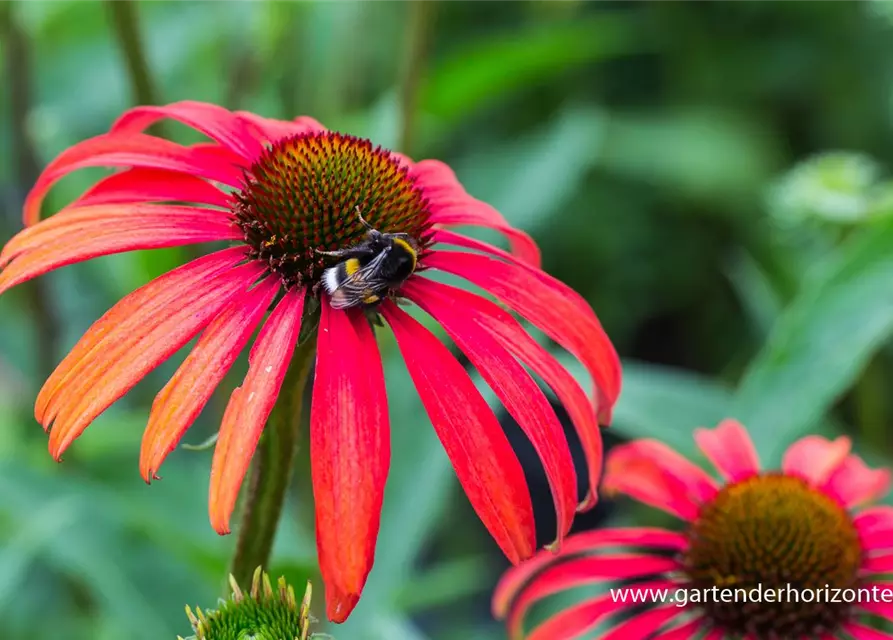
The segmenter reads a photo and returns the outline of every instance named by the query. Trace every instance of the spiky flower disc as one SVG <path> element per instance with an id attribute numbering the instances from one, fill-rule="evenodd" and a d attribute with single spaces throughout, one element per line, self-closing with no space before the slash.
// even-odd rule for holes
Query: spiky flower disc
<path id="1" fill-rule="evenodd" d="M 187 605 L 186 612 L 195 634 L 188 640 L 308 640 L 311 619 L 309 613 L 312 590 L 311 584 L 308 580 L 304 596 L 299 606 L 292 586 L 288 585 L 284 577 L 279 578 L 276 591 L 272 586 L 268 575 L 259 566 L 254 573 L 250 590 L 247 594 L 242 591 L 232 574 L 229 578 L 233 593 L 231 600 L 221 601 L 219 609 L 204 611 L 197 607 L 195 612 Z"/>

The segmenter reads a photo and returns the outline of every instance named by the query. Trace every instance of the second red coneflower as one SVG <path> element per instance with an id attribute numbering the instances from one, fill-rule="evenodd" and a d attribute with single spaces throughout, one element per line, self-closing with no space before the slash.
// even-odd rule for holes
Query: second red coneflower
<path id="1" fill-rule="evenodd" d="M 344 620 L 355 605 L 371 567 L 390 455 L 385 383 L 373 331 L 362 309 L 335 310 L 320 289 L 322 274 L 338 261 L 328 254 L 361 244 L 368 233 L 356 210 L 380 232 L 409 234 L 419 248 L 416 272 L 395 294 L 413 302 L 441 323 L 530 438 L 542 461 L 553 491 L 560 540 L 569 529 L 578 500 L 574 470 L 564 433 L 546 397 L 522 364 L 544 379 L 567 409 L 584 446 L 592 485 L 582 507 L 591 506 L 602 461 L 597 417 L 607 424 L 621 384 L 617 357 L 593 312 L 581 297 L 540 270 L 537 246 L 492 208 L 466 194 L 447 165 L 431 160 L 415 162 L 358 138 L 328 131 L 309 117 L 286 123 L 202 103 L 184 102 L 162 107 L 140 107 L 127 112 L 106 133 L 67 149 L 46 168 L 26 200 L 24 229 L 0 252 L 0 291 L 65 265 L 124 251 L 223 241 L 233 244 L 167 273 L 125 297 L 91 327 L 47 381 L 36 400 L 36 417 L 50 433 L 49 450 L 57 459 L 96 417 L 162 362 L 198 335 L 196 346 L 154 401 L 142 445 L 140 471 L 148 482 L 197 416 L 259 325 L 247 375 L 226 408 L 213 458 L 210 487 L 210 519 L 216 531 L 226 534 L 239 489 L 294 352 L 309 298 L 322 297 L 311 411 L 310 440 L 319 554 L 330 619 Z M 375 308 L 392 329 L 421 399 L 476 512 L 510 560 L 515 563 L 535 553 L 532 505 L 521 468 L 495 416 L 449 349 L 388 298 Z M 510 313 L 489 299 L 417 275 L 430 268 L 466 278 L 535 325 L 577 357 L 591 372 L 595 389 L 591 399 L 549 353 L 535 342 Z M 123 166 L 48 220 L 39 221 L 42 201 L 53 184 L 71 171 L 90 166 Z M 186 147 L 142 132 L 161 118 L 173 118 L 209 136 L 211 142 Z M 512 254 L 445 229 L 448 225 L 477 225 L 497 230 L 509 238 Z M 472 252 L 434 249 L 435 244 L 456 245 Z"/>

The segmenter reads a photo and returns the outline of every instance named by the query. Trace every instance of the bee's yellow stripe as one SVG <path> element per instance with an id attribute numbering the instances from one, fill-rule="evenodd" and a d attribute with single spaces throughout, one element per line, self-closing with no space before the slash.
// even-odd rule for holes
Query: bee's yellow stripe
<path id="1" fill-rule="evenodd" d="M 350 276 L 357 272 L 361 267 L 359 260 L 355 258 L 350 258 L 344 262 L 345 275 Z"/>
<path id="2" fill-rule="evenodd" d="M 393 240 L 394 244 L 401 247 L 411 256 L 412 260 L 412 271 L 414 271 L 416 267 L 417 261 L 417 253 L 415 249 L 406 241 L 401 238 L 394 238 Z"/>

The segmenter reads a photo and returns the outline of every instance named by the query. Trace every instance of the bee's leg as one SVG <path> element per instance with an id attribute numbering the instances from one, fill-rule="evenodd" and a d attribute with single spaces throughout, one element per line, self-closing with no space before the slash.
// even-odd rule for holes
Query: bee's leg
<path id="1" fill-rule="evenodd" d="M 355 248 L 350 248 L 332 251 L 325 251 L 318 249 L 314 250 L 316 254 L 327 256 L 339 258 L 345 257 L 349 256 L 355 252 Z"/>
<path id="2" fill-rule="evenodd" d="M 371 236 L 378 237 L 382 234 L 370 224 L 362 215 L 359 205 L 358 204 L 355 208 L 359 220 L 368 231 Z"/>

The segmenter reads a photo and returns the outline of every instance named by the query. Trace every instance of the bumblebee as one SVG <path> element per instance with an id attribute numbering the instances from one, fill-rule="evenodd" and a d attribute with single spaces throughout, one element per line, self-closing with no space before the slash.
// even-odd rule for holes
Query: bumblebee
<path id="1" fill-rule="evenodd" d="M 381 233 L 365 220 L 357 206 L 357 215 L 367 230 L 366 238 L 360 243 L 347 249 L 329 252 L 316 250 L 319 254 L 343 259 L 338 264 L 325 270 L 321 282 L 329 296 L 331 306 L 336 309 L 344 309 L 361 305 L 369 307 L 378 303 L 392 291 L 400 287 L 415 271 L 420 250 L 418 242 L 407 233 Z"/>

